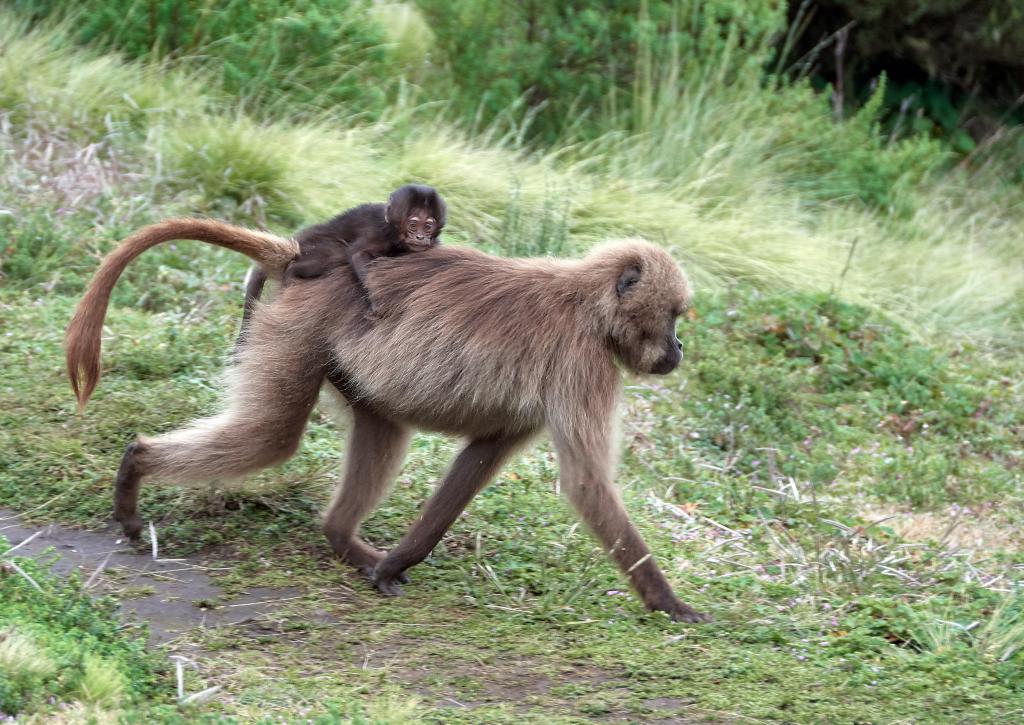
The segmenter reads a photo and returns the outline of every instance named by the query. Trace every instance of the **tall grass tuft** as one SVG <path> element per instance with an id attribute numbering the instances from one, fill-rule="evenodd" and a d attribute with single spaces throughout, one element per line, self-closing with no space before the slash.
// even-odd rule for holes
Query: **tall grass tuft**
<path id="1" fill-rule="evenodd" d="M 37 643 L 29 636 L 12 627 L 0 631 L 0 672 L 10 681 L 14 681 L 32 678 L 45 679 L 54 675 L 56 671 L 56 666 Z"/>
<path id="2" fill-rule="evenodd" d="M 980 626 L 974 635 L 974 647 L 987 659 L 998 662 L 1006 662 L 1024 648 L 1024 597 L 1018 589 L 1005 596 L 986 622 Z"/>
<path id="3" fill-rule="evenodd" d="M 201 113 L 207 104 L 208 94 L 196 77 L 185 72 L 165 73 L 160 66 L 125 63 L 112 55 L 101 55 L 94 51 L 74 46 L 68 41 L 69 21 L 38 27 L 29 32 L 27 22 L 6 8 L 0 10 L 0 108 L 7 109 L 17 121 L 44 121 L 56 127 L 79 129 L 88 134 L 104 133 L 117 123 L 145 126 L 157 115 L 170 115 L 179 119 Z"/>
<path id="4" fill-rule="evenodd" d="M 78 684 L 78 693 L 80 701 L 90 704 L 109 708 L 118 706 L 123 698 L 125 689 L 124 677 L 113 665 L 97 655 L 89 654 L 84 657 L 81 678 Z"/>
<path id="5" fill-rule="evenodd" d="M 450 203 L 449 239 L 513 253 L 574 253 L 603 238 L 642 235 L 670 247 L 702 286 L 724 286 L 740 278 L 768 288 L 831 291 L 933 333 L 1013 344 L 1021 342 L 1024 314 L 1024 194 L 992 179 L 933 173 L 930 146 L 895 146 L 878 138 L 870 110 L 837 126 L 827 116 L 822 99 L 803 87 L 767 91 L 751 72 L 716 72 L 737 49 L 734 40 L 717 46 L 719 55 L 677 77 L 670 64 L 641 63 L 648 73 L 637 86 L 633 129 L 544 152 L 524 150 L 521 137 L 493 130 L 473 137 L 437 119 L 432 107 L 398 106 L 374 123 L 328 111 L 300 124 L 254 115 L 209 93 L 198 77 L 158 66 L 127 63 L 69 46 L 65 27 L 41 27 L 29 32 L 10 12 L 0 14 L 0 101 L 41 133 L 76 128 L 111 139 L 127 162 L 149 171 L 154 205 L 228 216 L 289 231 L 364 201 L 383 199 L 390 189 L 412 180 L 435 184 Z M 869 154 L 846 153 L 864 143 Z M 883 194 L 869 204 L 861 195 Z"/>

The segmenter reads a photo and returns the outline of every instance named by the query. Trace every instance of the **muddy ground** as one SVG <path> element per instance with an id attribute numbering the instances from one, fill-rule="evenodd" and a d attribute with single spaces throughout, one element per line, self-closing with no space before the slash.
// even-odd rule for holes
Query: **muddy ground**
<path id="1" fill-rule="evenodd" d="M 151 644 L 165 643 L 196 627 L 213 627 L 242 623 L 273 611 L 277 606 L 300 596 L 297 589 L 256 587 L 241 596 L 225 599 L 223 590 L 213 582 L 207 572 L 212 571 L 211 565 L 190 559 L 163 558 L 149 546 L 136 546 L 125 540 L 113 526 L 99 533 L 50 524 L 38 526 L 24 523 L 15 512 L 0 507 L 0 531 L 17 550 L 18 555 L 45 558 L 49 549 L 54 553 L 52 569 L 64 576 L 78 571 L 82 580 L 99 593 L 110 593 L 118 597 L 122 614 L 128 621 L 143 621 L 148 624 Z"/>

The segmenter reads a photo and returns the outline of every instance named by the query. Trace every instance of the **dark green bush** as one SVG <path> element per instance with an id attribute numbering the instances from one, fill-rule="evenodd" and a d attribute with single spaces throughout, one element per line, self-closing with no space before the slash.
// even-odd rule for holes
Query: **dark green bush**
<path id="1" fill-rule="evenodd" d="M 804 384 L 811 384 L 813 391 L 837 402 L 856 399 L 864 393 L 872 395 L 874 408 L 881 415 L 903 415 L 916 410 L 933 426 L 940 425 L 960 429 L 967 425 L 983 399 L 982 390 L 957 382 L 946 355 L 916 341 L 898 325 L 879 317 L 863 307 L 843 302 L 828 294 L 811 295 L 773 295 L 754 301 L 745 308 L 746 313 L 736 325 L 735 334 L 762 347 L 771 355 L 781 355 L 808 372 Z"/>
<path id="2" fill-rule="evenodd" d="M 14 5 L 37 19 L 72 12 L 79 41 L 113 49 L 135 58 L 190 58 L 200 61 L 219 76 L 226 92 L 271 102 L 283 96 L 293 113 L 295 104 L 321 108 L 340 104 L 348 109 L 374 117 L 386 107 L 390 85 L 398 74 L 382 44 L 384 39 L 380 26 L 369 18 L 364 5 L 346 0 L 232 0 L 222 3 L 198 3 L 187 0 L 89 0 L 72 4 L 51 0 L 19 0 Z"/>
<path id="3" fill-rule="evenodd" d="M 842 82 L 841 116 L 848 117 L 875 95 L 876 80 L 884 75 L 890 78 L 874 118 L 885 137 L 912 139 L 914 143 L 903 148 L 912 155 L 925 143 L 937 144 L 947 151 L 965 158 L 963 168 L 997 167 L 1009 183 L 1019 183 L 1024 176 L 1024 144 L 1019 133 L 1024 116 L 1020 100 L 1024 87 L 1024 7 L 1013 0 L 951 0 L 927 4 L 914 0 L 818 0 L 812 3 L 789 2 L 789 20 L 801 28 L 787 54 L 793 72 L 807 74 L 815 88 L 831 97 Z M 891 162 L 879 177 L 882 182 L 900 166 L 898 154 L 887 154 Z M 836 37 L 844 27 L 848 34 L 842 54 L 838 54 Z M 873 149 L 868 146 L 860 156 L 867 157 Z M 878 188 L 868 194 L 877 198 Z"/>
<path id="4" fill-rule="evenodd" d="M 569 131 L 585 138 L 605 132 L 615 123 L 631 120 L 639 112 L 637 86 L 645 81 L 651 65 L 675 57 L 688 61 L 702 57 L 722 58 L 720 52 L 733 33 L 740 49 L 720 71 L 725 82 L 737 69 L 766 60 L 766 40 L 783 31 L 784 14 L 777 3 L 712 0 L 707 2 L 639 3 L 629 0 L 607 2 L 549 3 L 536 0 L 513 4 L 498 0 L 417 0 L 438 39 L 438 52 L 451 71 L 451 88 L 446 90 L 459 116 L 486 124 L 502 117 L 523 103 L 516 116 L 530 119 L 532 136 L 549 143 Z"/>
<path id="5" fill-rule="evenodd" d="M 839 475 L 876 481 L 874 492 L 884 498 L 928 507 L 950 501 L 981 500 L 1013 490 L 1015 476 L 999 462 L 1020 448 L 1013 432 L 1020 416 L 995 373 L 985 373 L 974 364 L 966 369 L 955 358 L 919 341 L 898 325 L 860 306 L 843 302 L 828 294 L 773 293 L 766 296 L 741 287 L 728 295 L 700 300 L 701 320 L 681 327 L 689 371 L 687 410 L 691 429 L 709 456 L 727 461 L 736 471 L 758 477 L 766 475 L 766 457 L 781 474 L 828 484 Z"/>
<path id="6" fill-rule="evenodd" d="M 849 28 L 841 66 L 847 104 L 854 106 L 870 95 L 869 85 L 884 71 L 895 80 L 885 101 L 892 126 L 940 136 L 961 154 L 973 150 L 975 138 L 987 135 L 1009 109 L 1020 118 L 1018 97 L 1024 88 L 1024 8 L 1014 0 L 948 0 L 926 3 L 915 0 L 818 0 L 812 3 L 789 2 L 789 16 L 803 27 L 790 54 L 790 60 L 813 55 L 812 74 L 819 83 L 835 83 L 840 69 L 830 38 L 844 27 Z"/>

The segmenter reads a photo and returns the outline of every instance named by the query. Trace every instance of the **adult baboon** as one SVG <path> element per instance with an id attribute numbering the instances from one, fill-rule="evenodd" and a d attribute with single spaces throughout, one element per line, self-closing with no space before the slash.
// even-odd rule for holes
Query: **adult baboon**
<path id="1" fill-rule="evenodd" d="M 562 489 L 628 578 L 648 608 L 667 612 L 673 619 L 695 622 L 706 618 L 678 599 L 628 516 L 612 480 L 615 447 L 614 420 L 621 383 L 616 361 L 640 375 L 670 373 L 682 359 L 674 323 L 691 301 L 687 278 L 664 250 L 645 241 L 630 240 L 604 244 L 582 260 L 504 259 L 467 248 L 440 246 L 417 254 L 376 260 L 367 279 L 370 295 L 386 315 L 370 319 L 362 292 L 345 266 L 319 278 L 287 285 L 271 303 L 258 306 L 231 373 L 226 407 L 221 413 L 165 435 L 138 438 L 125 452 L 116 481 L 115 512 L 127 535 L 137 537 L 143 524 L 136 511 L 140 479 L 148 474 L 180 482 L 241 475 L 283 461 L 294 453 L 324 377 L 337 387 L 352 405 L 354 420 L 344 478 L 325 516 L 324 531 L 337 555 L 370 575 L 379 592 L 396 595 L 404 571 L 426 557 L 464 508 L 515 451 L 546 428 L 558 454 Z M 280 274 L 285 240 L 258 242 L 266 236 L 216 223 L 215 234 L 195 220 L 174 220 L 138 231 L 105 259 L 67 330 L 67 369 L 83 406 L 99 377 L 100 330 L 111 288 L 126 264 L 144 249 L 173 238 L 194 238 L 234 248 L 261 263 L 270 275 Z M 413 427 L 465 436 L 469 439 L 408 534 L 386 556 L 359 539 L 358 527 L 384 494 L 402 462 Z"/>

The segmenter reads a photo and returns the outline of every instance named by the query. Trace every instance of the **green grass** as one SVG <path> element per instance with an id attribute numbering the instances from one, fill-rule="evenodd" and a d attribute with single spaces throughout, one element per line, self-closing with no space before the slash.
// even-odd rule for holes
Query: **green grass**
<path id="1" fill-rule="evenodd" d="M 304 596 L 266 625 L 190 635 L 205 654 L 193 692 L 215 683 L 227 689 L 204 710 L 246 720 L 271 711 L 290 717 L 318 714 L 357 719 L 351 708 L 386 711 L 411 707 L 417 720 L 571 721 L 601 714 L 652 718 L 661 707 L 696 715 L 800 721 L 961 717 L 996 722 L 1022 706 L 1020 596 L 999 592 L 1024 560 L 1015 545 L 977 550 L 951 548 L 940 535 L 908 541 L 870 512 L 881 505 L 942 516 L 953 505 L 985 511 L 977 525 L 1011 530 L 1020 526 L 1020 369 L 970 350 L 951 355 L 918 343 L 893 322 L 824 296 L 764 295 L 742 286 L 727 295 L 702 295 L 700 318 L 681 329 L 689 362 L 680 374 L 627 388 L 621 484 L 630 507 L 683 598 L 716 615 L 716 625 L 684 629 L 643 611 L 606 558 L 553 492 L 558 468 L 546 444 L 513 463 L 470 507 L 398 601 L 378 599 L 354 573 L 333 561 L 315 523 L 336 478 L 343 440 L 329 419 L 316 414 L 300 454 L 280 469 L 261 474 L 240 489 L 146 487 L 141 509 L 158 524 L 164 555 L 212 555 L 231 569 L 218 578 L 228 594 L 256 585 L 298 587 Z M 84 417 L 77 418 L 60 369 L 59 322 L 69 314 L 72 298 L 54 296 L 25 304 L 14 291 L 0 295 L 9 329 L 40 330 L 33 337 L 4 337 L 0 383 L 0 442 L 11 454 L 0 469 L 0 501 L 22 510 L 46 503 L 34 516 L 99 526 L 109 514 L 109 481 L 129 430 L 166 430 L 215 406 L 214 380 L 236 327 L 238 289 L 222 292 L 212 280 L 189 312 L 113 312 L 104 385 Z M 382 546 L 399 538 L 456 448 L 436 436 L 418 436 L 394 493 L 367 523 L 366 535 Z M 522 714 L 508 708 L 538 671 L 544 678 L 528 692 Z"/>
<path id="2" fill-rule="evenodd" d="M 333 558 L 315 523 L 336 481 L 345 428 L 316 412 L 300 453 L 285 465 L 232 488 L 147 485 L 141 506 L 167 556 L 193 555 L 225 568 L 216 578 L 228 596 L 257 585 L 295 587 L 301 595 L 271 617 L 230 628 L 192 632 L 175 646 L 193 647 L 201 669 L 186 674 L 188 692 L 223 686 L 205 705 L 172 705 L 175 678 L 79 591 L 21 562 L 45 586 L 40 594 L 16 572 L 0 572 L 0 614 L 16 613 L 0 638 L 0 662 L 17 673 L 16 709 L 46 717 L 54 695 L 81 717 L 118 711 L 149 720 L 312 719 L 317 722 L 585 722 L 598 716 L 639 722 L 664 717 L 802 722 L 1013 721 L 1024 709 L 1020 594 L 1024 371 L 1019 354 L 1022 293 L 1019 210 L 1014 195 L 942 175 L 914 190 L 911 214 L 886 215 L 808 195 L 760 158 L 761 111 L 751 111 L 726 139 L 684 162 L 657 158 L 643 137 L 529 154 L 508 139 L 466 136 L 414 109 L 395 108 L 387 122 L 360 125 L 329 114 L 304 125 L 253 116 L 197 88 L 194 79 L 70 49 L 57 30 L 27 36 L 18 25 L 0 21 L 0 148 L 0 503 L 44 521 L 99 527 L 110 517 L 110 480 L 124 444 L 134 432 L 163 432 L 216 408 L 220 372 L 237 329 L 244 259 L 197 244 L 167 245 L 140 258 L 119 283 L 108 322 L 102 384 L 85 415 L 78 415 L 62 368 L 62 328 L 102 252 L 135 227 L 172 214 L 204 212 L 287 232 L 416 178 L 437 185 L 451 204 L 450 241 L 518 254 L 575 254 L 608 235 L 643 234 L 667 245 L 698 281 L 697 319 L 679 325 L 687 360 L 668 378 L 628 381 L 619 482 L 627 504 L 682 598 L 717 618 L 711 626 L 683 627 L 647 613 L 556 493 L 557 463 L 544 443 L 512 463 L 463 515 L 398 600 L 384 600 Z M 365 525 L 369 540 L 386 547 L 400 538 L 456 449 L 450 439 L 419 435 L 392 495 Z M 677 139 L 682 145 L 710 133 L 728 115 L 707 106 L 696 109 Z M 29 74 L 10 58 L 32 58 L 41 73 Z"/>

